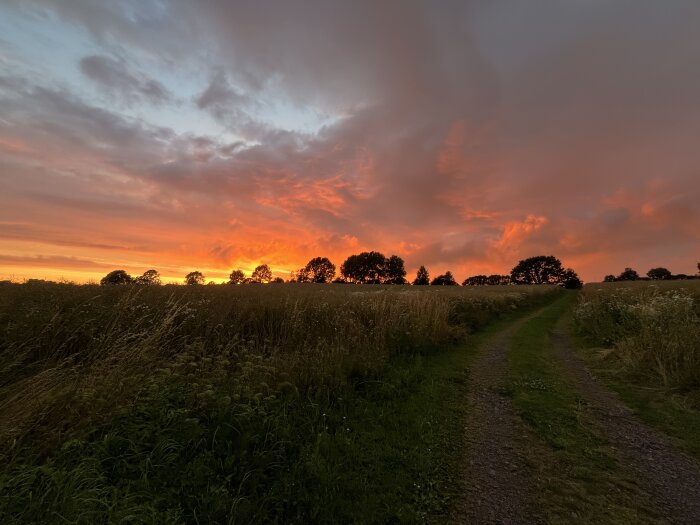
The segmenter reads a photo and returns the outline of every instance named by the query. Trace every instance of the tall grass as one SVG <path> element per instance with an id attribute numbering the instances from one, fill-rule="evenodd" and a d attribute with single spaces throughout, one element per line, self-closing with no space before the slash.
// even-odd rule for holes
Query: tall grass
<path id="1" fill-rule="evenodd" d="M 637 283 L 633 285 L 589 285 L 585 288 L 575 312 L 575 319 L 580 332 L 587 336 L 596 344 L 613 347 L 616 354 L 631 371 L 670 388 L 696 388 L 700 386 L 700 286 L 692 283 Z"/>
<path id="2" fill-rule="evenodd" d="M 177 287 L 107 287 L 48 285 L 4 285 L 0 294 L 0 460 L 7 466 L 0 475 L 0 520 L 40 521 L 43 516 L 83 523 L 111 521 L 180 522 L 266 521 L 283 517 L 290 522 L 320 519 L 342 483 L 330 460 L 350 429 L 341 417 L 351 399 L 373 382 L 381 383 L 390 360 L 429 352 L 460 339 L 505 313 L 525 306 L 557 292 L 549 287 L 496 287 L 482 290 L 394 287 L 293 285 Z"/>

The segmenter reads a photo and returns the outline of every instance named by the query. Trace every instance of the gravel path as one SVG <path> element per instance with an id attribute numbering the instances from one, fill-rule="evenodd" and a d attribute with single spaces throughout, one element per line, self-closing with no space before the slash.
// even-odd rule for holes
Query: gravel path
<path id="1" fill-rule="evenodd" d="M 499 393 L 506 376 L 506 358 L 511 345 L 512 335 L 522 324 L 536 315 L 536 313 L 516 322 L 483 345 L 470 370 L 468 404 L 468 417 L 465 431 L 467 455 L 463 473 L 466 493 L 455 509 L 454 521 L 458 523 L 479 524 L 493 523 L 506 524 L 530 524 L 544 522 L 537 515 L 532 505 L 533 479 L 534 474 L 528 467 L 524 451 L 528 449 L 526 432 L 514 411 L 511 399 Z"/>
<path id="2" fill-rule="evenodd" d="M 640 486 L 646 491 L 660 516 L 672 523 L 700 524 L 700 465 L 692 458 L 675 448 L 664 434 L 648 426 L 637 419 L 615 393 L 610 391 L 593 377 L 580 357 L 576 354 L 563 317 L 552 334 L 552 341 L 556 353 L 562 360 L 576 381 L 581 394 L 591 409 L 603 432 L 617 450 L 620 456 L 637 476 Z"/>

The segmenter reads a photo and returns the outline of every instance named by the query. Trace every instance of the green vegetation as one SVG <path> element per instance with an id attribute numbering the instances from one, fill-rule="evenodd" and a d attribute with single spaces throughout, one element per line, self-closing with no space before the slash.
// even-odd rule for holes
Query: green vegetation
<path id="1" fill-rule="evenodd" d="M 586 286 L 575 312 L 581 354 L 590 368 L 621 396 L 642 420 L 675 438 L 676 443 L 700 460 L 700 281 L 665 281 L 659 282 L 610 283 Z"/>
<path id="2" fill-rule="evenodd" d="M 540 471 L 538 493 L 541 507 L 552 522 L 569 522 L 573 519 L 594 523 L 631 523 L 651 520 L 635 487 L 599 430 L 586 412 L 575 385 L 553 353 L 548 335 L 558 320 L 571 306 L 577 295 L 570 292 L 527 323 L 514 336 L 513 349 L 508 358 L 510 380 L 506 392 L 512 396 L 519 415 L 539 440 L 541 446 L 529 451 L 534 468 Z"/>
<path id="3" fill-rule="evenodd" d="M 616 355 L 631 372 L 645 377 L 647 382 L 669 388 L 693 389 L 700 387 L 700 285 L 674 283 L 675 287 L 668 284 L 662 288 L 657 284 L 651 284 L 631 286 L 607 285 L 588 286 L 575 310 L 575 318 L 579 332 L 594 344 L 613 347 Z"/>
<path id="4" fill-rule="evenodd" d="M 444 518 L 453 495 L 461 442 L 468 350 L 452 345 L 500 318 L 514 315 L 561 292 L 555 287 L 496 287 L 479 290 L 307 285 L 198 287 L 11 285 L 0 295 L 0 448 L 4 467 L 0 475 L 0 519 L 4 522 L 230 522 L 419 521 Z"/>

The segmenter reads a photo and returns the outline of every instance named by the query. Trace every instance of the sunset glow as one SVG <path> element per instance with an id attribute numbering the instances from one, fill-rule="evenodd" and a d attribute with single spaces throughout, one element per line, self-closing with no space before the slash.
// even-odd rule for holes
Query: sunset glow
<path id="1" fill-rule="evenodd" d="M 544 2 L 430 1 L 264 1 L 248 2 L 157 0 L 91 1 L 8 0 L 0 5 L 0 279 L 38 278 L 95 281 L 117 267 L 134 274 L 156 267 L 166 281 L 181 282 L 187 271 L 200 270 L 212 281 L 225 281 L 233 268 L 249 273 L 263 262 L 284 279 L 315 256 L 327 257 L 338 266 L 351 254 L 370 249 L 403 257 L 411 279 L 422 264 L 434 275 L 451 270 L 459 282 L 473 274 L 507 273 L 520 258 L 553 253 L 588 282 L 631 266 L 643 273 L 656 266 L 691 275 L 700 259 L 700 31 L 700 1 Z"/>

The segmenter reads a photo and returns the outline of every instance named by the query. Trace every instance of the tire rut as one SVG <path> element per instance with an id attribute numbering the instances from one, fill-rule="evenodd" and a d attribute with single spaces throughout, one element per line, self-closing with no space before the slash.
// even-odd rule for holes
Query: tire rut
<path id="1" fill-rule="evenodd" d="M 506 375 L 507 356 L 510 349 L 512 336 L 523 324 L 540 313 L 538 311 L 515 322 L 503 331 L 484 343 L 471 367 L 469 375 L 468 413 L 466 425 L 466 460 L 462 472 L 465 482 L 465 495 L 455 508 L 454 522 L 474 524 L 478 523 L 519 524 L 543 523 L 533 507 L 533 478 L 535 474 L 529 466 L 526 457 L 528 435 L 513 408 L 512 400 L 501 393 Z"/>
<path id="2" fill-rule="evenodd" d="M 564 317 L 558 323 L 551 336 L 554 351 L 576 382 L 581 395 L 588 405 L 594 418 L 600 426 L 603 433 L 637 478 L 641 488 L 646 492 L 659 515 L 673 523 L 700 524 L 700 465 L 692 458 L 673 446 L 668 437 L 639 420 L 616 394 L 596 380 L 585 365 L 581 357 L 576 354 Z"/>

